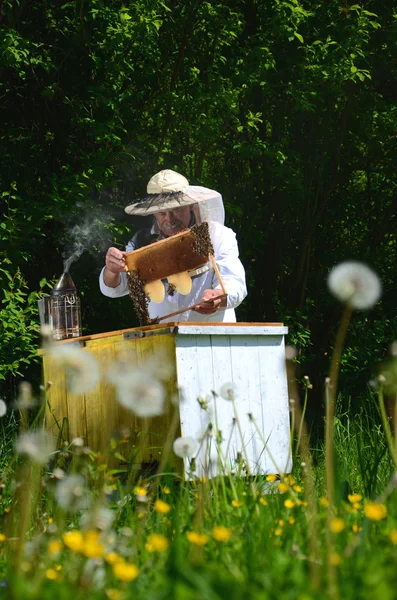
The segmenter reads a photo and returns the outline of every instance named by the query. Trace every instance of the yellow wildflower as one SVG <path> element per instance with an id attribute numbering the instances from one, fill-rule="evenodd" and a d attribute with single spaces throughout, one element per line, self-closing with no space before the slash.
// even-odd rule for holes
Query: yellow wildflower
<path id="1" fill-rule="evenodd" d="M 50 555 L 56 555 L 60 553 L 63 547 L 63 545 L 61 541 L 57 540 L 51 540 L 48 544 L 48 551 Z"/>
<path id="2" fill-rule="evenodd" d="M 333 518 L 330 524 L 330 528 L 331 532 L 335 533 L 339 533 L 343 531 L 345 527 L 345 523 L 343 519 L 339 518 Z"/>
<path id="3" fill-rule="evenodd" d="M 277 475 L 273 474 L 270 474 L 266 476 L 266 481 L 270 482 L 274 482 L 275 481 L 278 479 Z"/>
<path id="4" fill-rule="evenodd" d="M 285 499 L 284 505 L 285 507 L 290 509 L 294 507 L 295 505 L 295 501 L 294 503 L 291 499 L 287 499 L 286 501 Z"/>
<path id="5" fill-rule="evenodd" d="M 281 528 L 277 528 L 274 532 L 275 537 L 276 536 L 280 536 L 282 534 L 282 530 Z"/>
<path id="6" fill-rule="evenodd" d="M 150 534 L 148 538 L 147 542 L 145 546 L 149 552 L 156 552 L 154 551 L 162 552 L 166 551 L 169 547 L 169 540 L 164 536 L 160 534 Z"/>
<path id="7" fill-rule="evenodd" d="M 330 563 L 335 566 L 337 566 L 341 564 L 341 557 L 336 553 L 332 553 L 330 556 Z"/>
<path id="8" fill-rule="evenodd" d="M 300 486 L 298 485 L 294 485 L 296 486 L 293 486 L 293 490 L 297 493 L 301 493 L 303 490 L 304 489 Z"/>
<path id="9" fill-rule="evenodd" d="M 389 538 L 392 543 L 392 544 L 397 545 L 397 529 L 392 529 L 389 534 Z"/>
<path id="10" fill-rule="evenodd" d="M 106 595 L 109 600 L 121 600 L 122 594 L 121 596 L 121 591 L 113 588 L 110 589 L 106 590 L 105 591 Z"/>
<path id="11" fill-rule="evenodd" d="M 154 510 L 161 514 L 166 514 L 171 510 L 171 506 L 165 502 L 160 499 L 158 499 L 154 504 Z"/>
<path id="12" fill-rule="evenodd" d="M 51 524 L 53 523 L 53 518 L 48 518 L 48 523 Z"/>
<path id="13" fill-rule="evenodd" d="M 290 517 L 288 520 L 288 523 L 292 525 L 295 524 L 295 520 L 294 517 Z"/>
<path id="14" fill-rule="evenodd" d="M 374 502 L 369 502 L 365 505 L 364 510 L 365 516 L 369 519 L 375 521 L 379 521 L 383 519 L 387 516 L 387 509 L 385 505 Z"/>
<path id="15" fill-rule="evenodd" d="M 67 547 L 73 551 L 77 552 L 81 552 L 84 546 L 84 541 L 82 533 L 76 530 L 65 532 L 62 537 L 64 543 Z"/>
<path id="16" fill-rule="evenodd" d="M 121 561 L 113 564 L 112 569 L 115 576 L 119 580 L 124 582 L 128 582 L 132 581 L 136 579 L 139 573 L 138 567 L 134 564 Z"/>
<path id="17" fill-rule="evenodd" d="M 98 558 L 102 557 L 105 551 L 105 547 L 99 540 L 100 532 L 94 531 L 86 531 L 84 538 L 83 551 L 82 549 L 83 554 L 89 558 Z"/>
<path id="18" fill-rule="evenodd" d="M 56 564 L 54 567 L 54 568 L 57 572 L 62 570 L 62 565 L 60 564 Z"/>
<path id="19" fill-rule="evenodd" d="M 328 499 L 327 498 L 323 496 L 324 497 L 321 497 L 319 501 L 320 505 L 324 507 L 328 507 L 329 505 Z"/>
<path id="20" fill-rule="evenodd" d="M 162 489 L 163 493 L 167 495 L 170 494 L 170 489 L 166 486 L 165 485 Z"/>
<path id="21" fill-rule="evenodd" d="M 115 552 L 110 552 L 104 556 L 105 560 L 110 564 L 115 564 L 118 562 L 122 562 L 125 560 L 120 555 Z"/>
<path id="22" fill-rule="evenodd" d="M 278 485 L 278 489 L 280 493 L 284 493 L 288 491 L 290 489 L 289 485 L 283 482 L 280 482 Z"/>
<path id="23" fill-rule="evenodd" d="M 241 502 L 236 500 L 232 500 L 232 503 L 233 507 L 234 507 L 238 508 L 242 506 L 242 503 Z"/>
<path id="24" fill-rule="evenodd" d="M 350 494 L 348 495 L 348 499 L 351 504 L 359 503 L 362 499 L 362 495 L 360 494 L 354 493 L 356 494 Z"/>
<path id="25" fill-rule="evenodd" d="M 147 495 L 147 491 L 145 488 L 138 486 L 136 486 L 133 491 L 138 496 L 145 496 Z"/>
<path id="26" fill-rule="evenodd" d="M 267 500 L 264 498 L 262 496 L 259 500 L 259 501 L 262 505 L 267 506 L 268 504 Z"/>
<path id="27" fill-rule="evenodd" d="M 356 523 L 352 525 L 352 531 L 355 533 L 357 533 L 362 530 L 361 526 L 360 528 Z"/>
<path id="28" fill-rule="evenodd" d="M 0 543 L 4 542 L 6 540 L 6 536 L 4 534 L 0 534 Z"/>
<path id="29" fill-rule="evenodd" d="M 58 578 L 58 574 L 57 573 L 54 569 L 50 568 L 45 571 L 45 575 L 47 579 L 54 580 L 55 580 Z"/>
<path id="30" fill-rule="evenodd" d="M 284 482 L 291 486 L 295 484 L 295 480 L 293 476 L 291 475 L 286 475 L 288 476 L 284 477 Z"/>
<path id="31" fill-rule="evenodd" d="M 223 526 L 214 526 L 211 533 L 212 533 L 213 538 L 217 541 L 221 542 L 226 541 L 230 538 L 232 534 L 232 530 L 229 529 Z"/>
<path id="32" fill-rule="evenodd" d="M 193 544 L 199 546 L 204 546 L 209 541 L 209 537 L 205 534 L 203 534 L 191 531 L 186 533 L 188 540 Z"/>

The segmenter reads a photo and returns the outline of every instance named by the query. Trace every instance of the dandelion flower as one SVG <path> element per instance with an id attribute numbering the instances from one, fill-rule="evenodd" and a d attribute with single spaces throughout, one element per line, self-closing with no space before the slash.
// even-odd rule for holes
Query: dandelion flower
<path id="1" fill-rule="evenodd" d="M 209 536 L 205 534 L 203 534 L 196 532 L 191 531 L 186 533 L 186 535 L 189 541 L 193 544 L 201 547 L 207 544 L 209 540 Z"/>
<path id="2" fill-rule="evenodd" d="M 158 498 L 154 504 L 154 510 L 159 513 L 162 514 L 166 514 L 171 510 L 171 506 L 162 500 Z"/>
<path id="3" fill-rule="evenodd" d="M 339 264 L 332 269 L 328 277 L 328 285 L 331 292 L 336 298 L 350 306 L 351 308 L 359 310 L 365 310 L 370 308 L 376 304 L 381 296 L 382 287 L 378 276 L 369 267 L 362 263 L 355 261 L 347 261 Z"/>
<path id="4" fill-rule="evenodd" d="M 295 502 L 290 499 L 286 499 L 284 503 L 284 506 L 289 509 L 293 508 L 295 506 Z"/>
<path id="5" fill-rule="evenodd" d="M 282 534 L 282 529 L 280 528 L 276 528 L 274 532 L 274 535 L 278 537 L 279 536 Z"/>
<path id="6" fill-rule="evenodd" d="M 392 544 L 397 545 L 397 529 L 392 529 L 389 534 L 389 538 L 392 543 Z"/>
<path id="7" fill-rule="evenodd" d="M 118 400 L 121 405 L 132 412 L 139 417 L 144 418 L 158 416 L 164 413 L 165 397 L 165 392 L 163 384 L 157 379 L 147 373 L 140 371 L 134 371 L 119 377 L 114 383 Z"/>
<path id="8" fill-rule="evenodd" d="M 55 491 L 55 497 L 58 503 L 63 509 L 71 511 L 76 511 L 85 509 L 88 506 L 87 493 L 85 486 L 85 480 L 82 475 L 72 474 L 59 481 Z"/>
<path id="9" fill-rule="evenodd" d="M 293 517 L 289 517 L 288 522 L 291 525 L 295 524 L 295 518 Z"/>
<path id="10" fill-rule="evenodd" d="M 68 343 L 60 345 L 55 345 L 49 353 L 55 363 L 64 369 L 66 377 L 67 388 L 73 394 L 83 394 L 95 388 L 99 381 L 100 376 L 98 363 L 94 356 L 87 351 L 74 344 Z"/>
<path id="11" fill-rule="evenodd" d="M 241 502 L 236 500 L 232 500 L 232 506 L 236 508 L 240 508 L 242 505 L 242 503 Z"/>
<path id="12" fill-rule="evenodd" d="M 216 541 L 221 542 L 227 541 L 231 536 L 232 534 L 232 530 L 227 528 L 223 526 L 214 526 L 212 530 L 212 536 Z"/>
<path id="13" fill-rule="evenodd" d="M 277 480 L 278 478 L 279 477 L 275 474 L 268 474 L 266 477 L 266 481 L 271 482 L 273 482 Z"/>
<path id="14" fill-rule="evenodd" d="M 320 505 L 324 507 L 328 507 L 329 505 L 328 499 L 327 498 L 323 496 L 324 497 L 321 497 L 319 501 Z"/>
<path id="15" fill-rule="evenodd" d="M 295 485 L 293 488 L 293 490 L 297 493 L 299 493 L 303 491 L 303 488 L 299 485 Z"/>
<path id="16" fill-rule="evenodd" d="M 345 528 L 345 523 L 343 519 L 339 518 L 333 518 L 330 524 L 330 529 L 332 533 L 337 533 L 335 534 L 342 532 Z"/>
<path id="17" fill-rule="evenodd" d="M 280 482 L 277 487 L 278 487 L 278 491 L 281 493 L 285 493 L 286 492 L 290 489 L 289 485 L 283 482 Z"/>
<path id="18" fill-rule="evenodd" d="M 103 556 L 105 551 L 105 547 L 100 541 L 100 532 L 96 531 L 87 531 L 84 536 L 84 540 L 83 545 L 82 552 L 86 557 L 91 558 L 99 558 Z"/>
<path id="19" fill-rule="evenodd" d="M 84 541 L 83 534 L 79 531 L 75 530 L 71 530 L 63 534 L 62 538 L 65 545 L 71 550 L 75 552 L 81 552 L 84 546 Z"/>
<path id="20" fill-rule="evenodd" d="M 387 507 L 383 504 L 372 502 L 368 502 L 364 507 L 364 512 L 366 517 L 371 520 L 375 521 L 379 521 L 387 517 Z"/>
<path id="21" fill-rule="evenodd" d="M 2 417 L 6 414 L 7 410 L 7 406 L 5 402 L 1 399 L 0 400 L 0 418 Z"/>
<path id="22" fill-rule="evenodd" d="M 0 534 L 0 543 L 2 543 L 7 539 L 5 535 L 1 533 Z"/>
<path id="23" fill-rule="evenodd" d="M 58 540 L 51 540 L 48 544 L 48 553 L 53 556 L 54 556 L 58 555 L 61 551 L 63 547 L 63 543 Z"/>
<path id="24" fill-rule="evenodd" d="M 26 456 L 32 461 L 40 464 L 44 464 L 48 461 L 49 457 L 55 450 L 54 438 L 46 431 L 39 430 L 37 431 L 29 431 L 21 434 L 17 440 L 15 446 L 17 452 Z"/>
<path id="25" fill-rule="evenodd" d="M 162 552 L 166 551 L 169 547 L 169 540 L 164 536 L 160 534 L 152 534 L 148 536 L 147 542 L 145 545 L 146 549 L 150 552 Z"/>
<path id="26" fill-rule="evenodd" d="M 133 564 L 125 562 L 119 562 L 112 565 L 113 572 L 116 578 L 124 582 L 129 582 L 135 580 L 139 574 L 139 570 L 137 566 Z"/>
<path id="27" fill-rule="evenodd" d="M 191 437 L 185 436 L 187 437 L 180 437 L 175 440 L 173 444 L 173 450 L 175 454 L 179 457 L 184 458 L 192 457 L 196 455 L 199 447 L 198 441 Z"/>
<path id="28" fill-rule="evenodd" d="M 45 574 L 46 578 L 51 580 L 55 580 L 58 578 L 58 574 L 55 570 L 55 569 L 50 568 L 45 571 Z"/>
<path id="29" fill-rule="evenodd" d="M 363 495 L 355 493 L 357 494 L 348 494 L 348 499 L 351 504 L 355 504 L 360 502 L 362 500 L 362 496 Z"/>
<path id="30" fill-rule="evenodd" d="M 260 497 L 259 501 L 262 505 L 267 506 L 268 504 L 267 500 L 263 497 Z"/>
<path id="31" fill-rule="evenodd" d="M 120 555 L 115 552 L 111 552 L 109 553 L 104 555 L 106 562 L 111 565 L 115 564 L 119 562 L 123 562 L 125 560 Z"/>
<path id="32" fill-rule="evenodd" d="M 339 566 L 341 563 L 341 557 L 336 553 L 332 553 L 330 556 L 330 563 L 334 566 Z"/>
<path id="33" fill-rule="evenodd" d="M 120 590 L 114 588 L 110 588 L 110 589 L 105 590 L 106 595 L 109 600 L 121 600 L 122 596 L 122 594 Z"/>

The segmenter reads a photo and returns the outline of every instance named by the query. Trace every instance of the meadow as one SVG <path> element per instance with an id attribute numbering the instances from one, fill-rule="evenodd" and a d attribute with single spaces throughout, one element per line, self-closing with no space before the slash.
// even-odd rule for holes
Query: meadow
<path id="1" fill-rule="evenodd" d="M 343 409 L 337 385 L 341 354 L 352 311 L 363 301 L 367 308 L 379 298 L 380 289 L 371 288 L 371 280 L 356 269 L 353 282 L 350 270 L 334 288 L 330 278 L 330 289 L 346 305 L 336 337 L 329 378 L 323 383 L 326 408 L 324 441 L 313 442 L 304 419 L 312 386 L 308 376 L 298 380 L 295 373 L 295 350 L 288 349 L 286 360 L 290 398 L 292 473 L 251 474 L 242 454 L 233 470 L 227 468 L 220 451 L 217 458 L 221 476 L 195 476 L 195 456 L 201 440 L 177 438 L 171 427 L 161 462 L 156 469 L 146 473 L 128 468 L 139 448 L 130 449 L 128 434 L 110 439 L 106 453 L 98 453 L 87 447 L 81 437 L 57 442 L 46 432 L 44 419 L 49 382 L 44 382 L 39 399 L 26 381 L 21 387 L 13 411 L 1 406 L 1 464 L 0 597 L 7 599 L 91 599 L 96 600 L 169 599 L 239 600 L 245 598 L 306 600 L 318 598 L 396 599 L 397 591 L 397 446 L 395 410 L 396 346 L 369 390 L 357 415 Z M 59 368 L 65 370 L 70 386 L 94 385 L 93 364 L 86 373 L 80 349 L 59 360 Z M 147 395 L 135 375 L 135 388 L 129 388 L 130 409 L 144 413 L 150 403 L 147 419 L 163 409 L 150 379 L 151 396 Z M 171 459 L 173 455 L 190 461 L 190 478 L 183 478 Z M 216 402 L 235 402 L 232 385 L 216 394 Z M 205 435 L 219 449 L 220 432 L 214 420 Z M 56 345 L 49 343 L 46 350 L 57 355 Z"/>

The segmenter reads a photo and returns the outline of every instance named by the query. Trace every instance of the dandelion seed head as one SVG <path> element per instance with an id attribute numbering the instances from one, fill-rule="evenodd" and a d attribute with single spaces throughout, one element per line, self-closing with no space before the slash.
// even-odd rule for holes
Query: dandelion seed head
<path id="1" fill-rule="evenodd" d="M 222 385 L 220 389 L 220 396 L 226 400 L 232 401 L 236 399 L 237 395 L 238 395 L 236 385 L 233 383 L 228 382 Z"/>
<path id="2" fill-rule="evenodd" d="M 91 391 L 98 384 L 100 376 L 98 363 L 92 354 L 73 343 L 67 343 L 59 345 L 54 345 L 49 354 L 58 366 L 64 369 L 66 377 L 66 382 L 68 390 L 73 394 L 82 394 Z"/>
<path id="3" fill-rule="evenodd" d="M 23 381 L 19 384 L 18 391 L 17 404 L 18 408 L 22 410 L 26 410 L 35 407 L 35 400 L 33 394 L 31 382 Z"/>
<path id="4" fill-rule="evenodd" d="M 121 405 L 141 418 L 158 416 L 163 414 L 165 406 L 165 392 L 163 384 L 145 371 L 134 371 L 120 377 L 114 381 L 118 400 Z"/>
<path id="5" fill-rule="evenodd" d="M 50 456 L 55 450 L 55 445 L 53 437 L 46 431 L 29 431 L 21 434 L 17 440 L 15 446 L 17 452 L 28 457 L 33 462 L 40 464 L 45 464 L 48 460 Z"/>
<path id="6" fill-rule="evenodd" d="M 190 458 L 196 455 L 199 447 L 198 441 L 191 437 L 185 436 L 187 437 L 180 437 L 175 440 L 173 444 L 173 450 L 176 455 L 181 458 Z"/>
<path id="7" fill-rule="evenodd" d="M 0 400 L 0 418 L 2 417 L 6 414 L 7 410 L 7 406 L 5 402 L 1 399 Z"/>
<path id="8" fill-rule="evenodd" d="M 55 497 L 59 505 L 64 509 L 73 512 L 86 509 L 88 505 L 87 495 L 85 484 L 85 480 L 83 476 L 78 474 L 72 474 L 59 481 L 55 490 Z"/>
<path id="9" fill-rule="evenodd" d="M 377 303 L 381 296 L 382 288 L 380 280 L 376 273 L 366 265 L 357 261 L 345 261 L 335 266 L 330 272 L 328 278 L 328 286 L 331 293 L 339 300 L 354 309 L 361 310 L 369 309 Z"/>
<path id="10" fill-rule="evenodd" d="M 286 360 L 293 360 L 297 357 L 298 353 L 296 348 L 292 346 L 288 345 L 285 348 L 285 356 Z"/>

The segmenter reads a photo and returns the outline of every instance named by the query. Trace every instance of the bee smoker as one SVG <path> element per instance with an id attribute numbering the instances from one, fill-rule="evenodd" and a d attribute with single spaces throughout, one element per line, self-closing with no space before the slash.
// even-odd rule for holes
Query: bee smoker
<path id="1" fill-rule="evenodd" d="M 65 271 L 60 278 L 50 293 L 49 304 L 49 323 L 51 326 L 54 340 L 60 340 L 77 337 L 81 336 L 81 318 L 80 301 L 76 287 L 69 273 Z"/>

